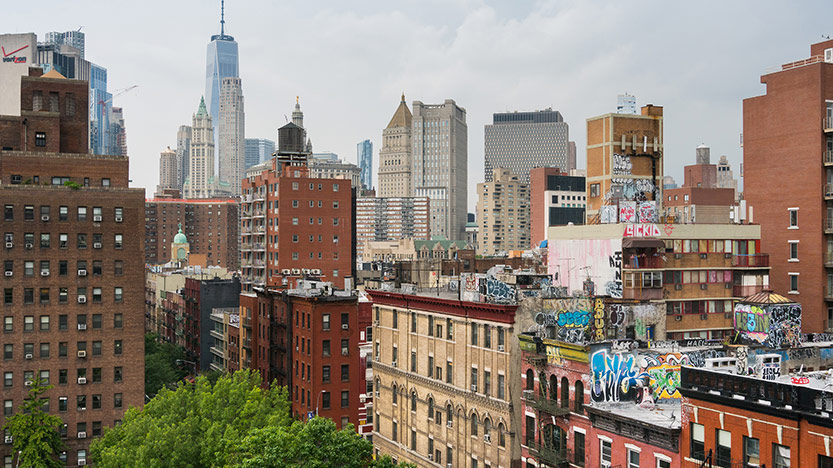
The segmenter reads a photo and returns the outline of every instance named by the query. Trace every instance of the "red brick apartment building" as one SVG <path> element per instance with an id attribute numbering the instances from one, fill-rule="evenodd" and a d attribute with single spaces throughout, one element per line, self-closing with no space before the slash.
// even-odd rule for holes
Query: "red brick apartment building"
<path id="1" fill-rule="evenodd" d="M 763 380 L 752 376 L 740 376 L 707 369 L 682 367 L 679 391 L 683 396 L 682 433 L 680 439 L 681 467 L 688 468 L 706 466 L 735 467 L 758 466 L 776 467 L 833 468 L 830 440 L 833 435 L 833 422 L 830 417 L 833 406 L 833 393 L 821 387 L 825 382 L 812 377 L 790 377 L 793 383 Z"/>
<path id="2" fill-rule="evenodd" d="M 303 151 L 303 129 L 290 123 L 279 129 L 279 149 L 270 169 L 243 180 L 241 265 L 243 290 L 252 291 L 253 286 L 291 287 L 290 282 L 305 277 L 313 277 L 349 289 L 344 283 L 345 277 L 355 277 L 355 197 L 349 180 L 310 178 L 307 163 L 308 153 Z"/>
<path id="3" fill-rule="evenodd" d="M 144 189 L 128 189 L 128 157 L 87 154 L 87 108 L 88 82 L 66 79 L 55 72 L 42 76 L 40 69 L 30 69 L 30 74 L 21 78 L 21 116 L 0 116 L 0 199 L 3 206 L 2 231 L 3 295 L 3 382 L 4 418 L 14 413 L 22 402 L 32 381 L 38 376 L 54 387 L 47 392 L 50 412 L 61 417 L 64 423 L 61 432 L 67 451 L 61 456 L 68 465 L 86 464 L 90 439 L 100 435 L 104 427 L 117 425 L 128 407 L 144 405 L 143 231 Z M 11 466 L 13 456 L 8 438 L 0 449 L 5 465 Z"/>
<path id="4" fill-rule="evenodd" d="M 180 226 L 188 238 L 190 254 L 204 256 L 207 265 L 218 265 L 234 271 L 239 268 L 239 201 L 235 199 L 200 199 L 154 198 L 145 201 L 145 238 L 144 243 L 145 261 L 150 264 L 163 264 L 172 261 L 171 243 Z"/>
<path id="5" fill-rule="evenodd" d="M 254 293 L 241 293 L 241 358 L 248 368 L 259 370 L 265 381 L 284 386 L 289 390 L 293 414 L 296 418 L 307 419 L 310 413 L 333 419 L 341 429 L 349 423 L 359 426 L 360 395 L 365 391 L 364 375 L 360 371 L 359 337 L 360 333 L 357 297 L 344 292 L 336 292 L 324 282 L 304 282 L 304 288 L 281 291 L 257 288 Z"/>
<path id="6" fill-rule="evenodd" d="M 809 58 L 783 65 L 780 70 L 762 76 L 761 81 L 766 87 L 765 94 L 743 100 L 744 197 L 754 210 L 754 221 L 761 224 L 762 251 L 771 253 L 771 284 L 774 290 L 787 291 L 791 298 L 802 303 L 804 313 L 802 326 L 805 332 L 821 332 L 833 329 L 833 39 L 811 45 Z"/>

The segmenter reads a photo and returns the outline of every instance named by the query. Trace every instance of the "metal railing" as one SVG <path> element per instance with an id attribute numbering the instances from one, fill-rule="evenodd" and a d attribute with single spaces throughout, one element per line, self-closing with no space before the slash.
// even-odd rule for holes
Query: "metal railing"
<path id="1" fill-rule="evenodd" d="M 526 442 L 528 447 L 535 457 L 551 466 L 557 466 L 571 462 L 572 456 L 571 451 L 563 448 L 559 450 L 549 447 L 534 440 L 531 440 Z"/>
<path id="2" fill-rule="evenodd" d="M 833 164 L 833 151 L 829 150 L 827 150 L 823 152 L 823 161 L 825 165 Z"/>
<path id="3" fill-rule="evenodd" d="M 769 267 L 769 254 L 739 254 L 732 257 L 732 267 Z"/>
<path id="4" fill-rule="evenodd" d="M 550 399 L 545 396 L 536 395 L 533 390 L 524 390 L 523 395 L 524 399 L 527 401 L 528 405 L 540 411 L 542 411 L 554 416 L 565 416 L 570 414 L 570 410 L 569 407 L 561 407 L 556 400 Z"/>
<path id="5" fill-rule="evenodd" d="M 833 117 L 825 117 L 823 120 L 823 128 L 825 132 L 829 132 L 833 131 Z"/>

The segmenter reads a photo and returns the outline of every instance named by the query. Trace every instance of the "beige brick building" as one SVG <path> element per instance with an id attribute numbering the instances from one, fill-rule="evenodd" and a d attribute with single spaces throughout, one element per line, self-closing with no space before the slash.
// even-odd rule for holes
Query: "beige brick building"
<path id="1" fill-rule="evenodd" d="M 530 235 L 529 184 L 521 182 L 518 176 L 503 168 L 495 168 L 493 172 L 492 181 L 478 184 L 477 216 L 479 227 L 477 253 L 481 255 L 493 255 L 498 253 L 529 248 L 530 244 Z"/>
<path id="2" fill-rule="evenodd" d="M 515 306 L 460 301 L 455 297 L 422 296 L 385 291 L 368 291 L 373 303 L 374 432 L 373 439 L 377 455 L 389 454 L 401 462 L 406 461 L 421 467 L 445 467 L 508 468 L 520 460 L 519 427 L 520 381 L 512 376 L 520 367 L 520 353 L 515 333 Z"/>
<path id="3" fill-rule="evenodd" d="M 383 131 L 382 138 L 382 146 L 379 156 L 379 167 L 378 171 L 379 183 L 378 191 L 380 197 L 412 197 L 411 162 L 412 149 L 411 144 L 411 134 L 412 114 L 405 101 L 403 93 L 401 101 L 394 115 L 388 125 Z"/>

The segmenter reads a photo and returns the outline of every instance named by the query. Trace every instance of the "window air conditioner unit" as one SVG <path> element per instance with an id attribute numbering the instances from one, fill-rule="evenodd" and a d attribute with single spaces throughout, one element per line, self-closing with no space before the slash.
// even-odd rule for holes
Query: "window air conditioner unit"
<path id="1" fill-rule="evenodd" d="M 86 464 L 86 459 L 79 459 L 77 462 L 78 465 L 81 466 L 85 466 Z"/>
<path id="2" fill-rule="evenodd" d="M 11 436 L 5 436 L 4 439 L 4 443 L 7 444 L 12 444 L 13 442 L 13 437 Z"/>
<path id="3" fill-rule="evenodd" d="M 82 331 L 87 329 L 87 324 L 85 323 L 81 323 L 77 325 L 78 330 L 80 330 Z"/>
<path id="4" fill-rule="evenodd" d="M 13 242 L 6 242 L 5 245 L 6 248 L 9 249 L 13 248 Z"/>
<path id="5" fill-rule="evenodd" d="M 708 256 L 707 253 L 700 253 L 700 258 L 703 259 L 707 259 Z"/>
<path id="6" fill-rule="evenodd" d="M 85 439 L 87 436 L 86 432 L 82 431 L 77 433 L 77 438 L 80 439 Z"/>
<path id="7" fill-rule="evenodd" d="M 433 461 L 433 454 L 428 454 L 428 459 L 429 461 Z"/>
<path id="8" fill-rule="evenodd" d="M 282 269 L 281 272 L 284 275 L 289 275 L 291 272 L 291 270 L 289 269 Z"/>
<path id="9" fill-rule="evenodd" d="M 349 325 L 347 324 L 342 324 L 341 327 L 343 330 L 347 330 L 349 327 Z"/>
<path id="10" fill-rule="evenodd" d="M 675 290 L 681 290 L 683 289 L 683 285 L 678 283 L 679 284 L 675 284 Z"/>
<path id="11" fill-rule="evenodd" d="M 80 304 L 86 303 L 86 296 L 80 295 L 82 296 L 78 296 L 78 303 L 82 303 Z"/>
<path id="12" fill-rule="evenodd" d="M 29 360 L 33 359 L 33 354 L 29 353 L 28 353 L 26 354 L 25 355 L 25 359 Z"/>
<path id="13" fill-rule="evenodd" d="M 299 275 L 301 272 L 301 270 L 296 268 L 293 268 L 291 271 L 292 274 L 295 275 Z"/>
<path id="14" fill-rule="evenodd" d="M 373 325 L 376 326 L 380 326 L 380 321 L 378 320 L 374 320 Z"/>
<path id="15" fill-rule="evenodd" d="M 708 284 L 706 283 L 701 283 L 700 285 L 700 289 L 703 290 L 707 290 L 708 288 Z"/>
<path id="16" fill-rule="evenodd" d="M 97 242 L 93 244 L 93 248 L 95 249 L 99 249 L 102 248 L 102 244 L 98 242 Z"/>
<path id="17" fill-rule="evenodd" d="M 123 221 L 123 217 L 121 216 L 116 216 L 115 218 L 115 222 L 120 223 Z"/>
<path id="18" fill-rule="evenodd" d="M 700 319 L 703 320 L 707 320 L 708 318 L 708 314 L 702 313 L 704 314 L 700 314 Z"/>
<path id="19" fill-rule="evenodd" d="M 727 319 L 731 319 L 733 318 L 733 314 L 730 312 L 726 312 L 728 313 L 724 313 L 724 318 Z"/>
<path id="20" fill-rule="evenodd" d="M 450 463 L 449 462 L 446 466 L 448 467 L 446 468 L 453 468 L 453 465 Z"/>
<path id="21" fill-rule="evenodd" d="M 395 367 L 397 367 L 397 361 L 395 360 L 392 361 L 392 366 Z"/>
<path id="22" fill-rule="evenodd" d="M 43 215 L 42 214 L 41 219 L 43 222 L 48 222 L 50 218 L 49 215 Z"/>
<path id="23" fill-rule="evenodd" d="M 87 383 L 87 379 L 84 377 L 80 377 L 77 379 L 77 383 L 80 385 L 84 385 Z"/>
<path id="24" fill-rule="evenodd" d="M 490 434 L 484 434 L 484 442 L 491 442 L 491 438 Z"/>
<path id="25" fill-rule="evenodd" d="M 675 259 L 681 259 L 682 257 L 682 253 L 675 253 L 674 256 Z"/>
<path id="26" fill-rule="evenodd" d="M 31 243 L 25 243 L 25 249 L 31 249 L 33 248 L 33 244 Z"/>
<path id="27" fill-rule="evenodd" d="M 725 259 L 729 259 L 732 258 L 732 254 L 730 253 L 724 253 L 724 257 Z"/>
<path id="28" fill-rule="evenodd" d="M 472 392 L 476 392 L 477 390 L 477 386 L 476 384 L 472 384 L 471 386 L 471 390 Z"/>
<path id="29" fill-rule="evenodd" d="M 674 316 L 675 320 L 676 321 L 682 321 L 682 316 L 680 315 L 676 315 Z"/>
<path id="30" fill-rule="evenodd" d="M 321 270 L 319 269 L 313 269 L 310 271 L 314 274 L 319 275 L 321 274 Z"/>
<path id="31" fill-rule="evenodd" d="M 310 274 L 310 269 L 302 269 L 302 273 L 305 274 Z"/>
<path id="32" fill-rule="evenodd" d="M 446 422 L 448 423 L 446 424 L 448 428 L 452 428 L 453 426 L 453 422 L 450 420 Z"/>
<path id="33" fill-rule="evenodd" d="M 49 276 L 50 272 L 48 270 L 44 270 L 40 272 L 40 273 L 42 277 L 46 277 Z"/>
<path id="34" fill-rule="evenodd" d="M 5 274 L 6 277 L 10 277 L 13 276 L 13 271 L 6 271 Z"/>
<path id="35" fill-rule="evenodd" d="M 86 276 L 87 274 L 87 273 L 86 269 L 80 269 L 77 272 L 79 277 L 80 276 Z"/>
<path id="36" fill-rule="evenodd" d="M 84 350 L 81 350 L 77 351 L 77 357 L 80 358 L 85 358 L 86 356 L 86 351 Z M 79 380 L 80 382 L 80 379 Z"/>
<path id="37" fill-rule="evenodd" d="M 497 348 L 499 352 L 504 352 L 505 350 L 505 346 L 503 345 L 498 345 Z"/>
<path id="38" fill-rule="evenodd" d="M 102 220 L 102 216 L 100 215 L 96 215 L 94 216 L 93 217 L 93 222 L 101 222 Z"/>

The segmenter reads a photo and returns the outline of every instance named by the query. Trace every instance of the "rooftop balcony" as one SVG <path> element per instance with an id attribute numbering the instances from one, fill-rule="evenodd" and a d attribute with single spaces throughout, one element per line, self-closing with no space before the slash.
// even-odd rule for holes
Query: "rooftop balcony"
<path id="1" fill-rule="evenodd" d="M 732 256 L 732 267 L 739 267 L 760 268 L 769 267 L 769 254 L 742 254 Z"/>
<path id="2" fill-rule="evenodd" d="M 833 117 L 827 117 L 823 118 L 823 131 L 826 133 L 833 133 Z"/>
<path id="3" fill-rule="evenodd" d="M 829 150 L 823 152 L 823 162 L 825 166 L 833 166 L 833 151 Z"/>

